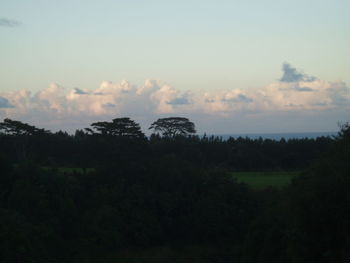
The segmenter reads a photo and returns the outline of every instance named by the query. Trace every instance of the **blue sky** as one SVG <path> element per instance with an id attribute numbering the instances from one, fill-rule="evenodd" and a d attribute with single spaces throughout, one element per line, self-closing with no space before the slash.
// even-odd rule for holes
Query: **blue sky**
<path id="1" fill-rule="evenodd" d="M 307 74 L 323 81 L 345 84 L 341 97 L 348 98 L 346 91 L 350 83 L 350 15 L 350 1 L 341 0 L 331 1 L 266 1 L 200 1 L 190 0 L 184 1 L 148 0 L 112 1 L 104 0 L 96 1 L 0 0 L 0 91 L 3 98 L 16 107 L 8 108 L 3 115 L 26 119 L 29 115 L 20 115 L 14 93 L 24 89 L 30 91 L 32 97 L 54 83 L 66 89 L 65 94 L 75 88 L 91 90 L 97 90 L 103 81 L 119 82 L 125 80 L 138 87 L 144 86 L 147 79 L 156 79 L 160 89 L 164 83 L 177 90 L 176 96 L 168 99 L 167 103 L 185 101 L 184 96 L 191 96 L 193 102 L 198 94 L 210 93 L 215 97 L 224 92 L 240 89 L 240 95 L 263 89 L 282 79 L 282 63 L 288 63 L 302 74 Z M 320 111 L 306 105 L 298 109 L 314 113 L 320 121 L 330 114 L 330 108 L 340 111 L 332 117 L 344 122 L 347 110 L 343 103 Z M 296 123 L 289 131 L 320 130 L 336 130 L 336 123 L 323 126 L 305 127 L 306 120 Z M 160 114 L 187 114 L 195 117 L 197 113 L 178 109 L 166 112 L 154 111 L 152 117 L 156 117 Z M 259 132 L 256 127 L 248 126 L 243 132 Z M 271 113 L 281 115 L 281 109 L 277 106 Z M 223 122 L 227 120 L 228 109 L 224 107 Z M 148 118 L 134 115 L 142 121 Z M 259 125 L 261 130 L 269 130 Z M 110 115 L 100 115 L 106 118 Z"/>

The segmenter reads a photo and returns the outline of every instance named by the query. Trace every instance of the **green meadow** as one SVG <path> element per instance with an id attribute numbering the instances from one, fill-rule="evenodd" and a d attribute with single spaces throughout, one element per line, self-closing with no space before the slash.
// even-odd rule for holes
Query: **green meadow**
<path id="1" fill-rule="evenodd" d="M 242 171 L 238 172 L 233 172 L 232 175 L 239 183 L 243 183 L 247 184 L 255 189 L 264 189 L 270 187 L 281 189 L 290 183 L 293 177 L 297 176 L 301 172 L 295 171 L 253 171 L 255 172 L 249 171 Z M 59 172 L 69 174 L 76 173 L 80 173 L 80 174 L 93 172 L 96 170 L 93 168 L 69 167 L 42 167 L 42 169 L 47 170 L 55 170 Z"/>
<path id="2" fill-rule="evenodd" d="M 233 172 L 232 174 L 235 179 L 240 183 L 245 183 L 252 187 L 256 189 L 262 189 L 272 187 L 280 189 L 286 186 L 291 182 L 292 178 L 299 174 L 299 172 L 277 171 L 261 172 Z"/>

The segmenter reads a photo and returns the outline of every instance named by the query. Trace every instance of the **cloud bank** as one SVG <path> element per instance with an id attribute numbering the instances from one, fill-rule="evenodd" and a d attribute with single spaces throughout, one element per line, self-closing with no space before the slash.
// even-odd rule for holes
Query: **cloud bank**
<path id="1" fill-rule="evenodd" d="M 7 117 L 31 121 L 45 127 L 69 130 L 86 127 L 93 121 L 100 120 L 109 120 L 116 117 L 127 116 L 135 119 L 143 124 L 148 125 L 159 117 L 174 115 L 192 117 L 206 123 L 202 126 L 214 130 L 220 130 L 219 120 L 226 124 L 221 127 L 227 127 L 227 122 L 234 122 L 241 119 L 251 119 L 260 120 L 261 126 L 265 117 L 279 114 L 281 123 L 285 122 L 283 115 L 287 118 L 300 118 L 306 116 L 322 121 L 322 116 L 327 116 L 328 112 L 333 112 L 333 116 L 337 116 L 337 112 L 350 112 L 350 90 L 344 82 L 332 82 L 320 80 L 299 72 L 288 64 L 283 64 L 283 77 L 278 81 L 258 89 L 246 89 L 234 88 L 226 90 L 199 91 L 195 92 L 189 91 L 183 92 L 160 80 L 146 80 L 142 86 L 134 85 L 124 80 L 119 83 L 104 81 L 94 90 L 79 88 L 68 89 L 54 83 L 39 92 L 33 93 L 25 89 L 6 93 L 0 93 L 0 117 Z M 343 118 L 339 114 L 339 119 L 331 120 L 335 123 Z M 305 120 L 300 122 L 305 124 Z"/>

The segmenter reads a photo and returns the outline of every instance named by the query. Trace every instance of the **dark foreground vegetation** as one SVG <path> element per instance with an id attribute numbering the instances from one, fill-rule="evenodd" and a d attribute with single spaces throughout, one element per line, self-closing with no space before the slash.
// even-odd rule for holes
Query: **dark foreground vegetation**
<path id="1" fill-rule="evenodd" d="M 155 133 L 149 138 L 145 137 L 138 124 L 126 117 L 107 122 L 99 122 L 84 130 L 78 130 L 73 136 L 63 132 L 52 133 L 21 122 L 5 119 L 0 125 L 0 262 L 214 262 L 267 263 L 281 262 L 292 263 L 315 262 L 350 263 L 350 128 L 347 124 L 342 126 L 337 138 L 324 137 L 315 139 L 270 140 L 242 138 L 225 140 L 215 137 L 195 137 L 194 124 L 183 118 L 158 119 L 151 127 Z M 279 171 L 300 172 L 287 187 L 255 188 L 237 181 L 231 174 L 244 171 L 274 172 Z"/>

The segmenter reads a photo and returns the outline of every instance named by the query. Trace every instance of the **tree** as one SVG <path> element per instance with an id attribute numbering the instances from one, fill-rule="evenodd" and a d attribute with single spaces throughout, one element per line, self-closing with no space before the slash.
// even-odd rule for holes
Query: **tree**
<path id="1" fill-rule="evenodd" d="M 163 134 L 163 136 L 169 137 L 173 137 L 177 135 L 180 135 L 185 136 L 196 133 L 195 126 L 193 122 L 189 121 L 189 119 L 182 117 L 169 117 L 167 118 L 161 118 L 154 122 L 152 124 L 149 129 L 153 129 L 157 134 L 159 132 Z"/>
<path id="2" fill-rule="evenodd" d="M 139 124 L 129 118 L 117 118 L 112 120 L 112 122 L 99 122 L 93 123 L 91 124 L 92 128 L 93 129 L 87 128 L 85 129 L 88 133 L 93 134 L 97 134 L 107 136 L 123 136 L 135 138 L 143 138 L 144 136 L 143 132 L 142 132 Z"/>
<path id="3" fill-rule="evenodd" d="M 16 136 L 23 135 L 41 135 L 48 134 L 51 132 L 49 131 L 44 129 L 40 129 L 34 126 L 29 125 L 29 124 L 18 121 L 12 120 L 8 118 L 7 118 L 2 122 L 0 124 L 0 131 L 2 131 L 6 134 L 11 135 L 18 135 Z"/>
<path id="4" fill-rule="evenodd" d="M 0 122 L 0 134 L 5 135 L 7 141 L 11 145 L 10 149 L 13 149 L 17 157 L 17 161 L 21 161 L 26 160 L 30 157 L 34 157 L 33 156 L 34 151 L 39 152 L 38 150 L 42 144 L 38 143 L 44 141 L 48 135 L 52 135 L 50 131 L 43 129 L 41 129 L 23 122 L 12 120 L 7 118 L 2 122 Z"/>

